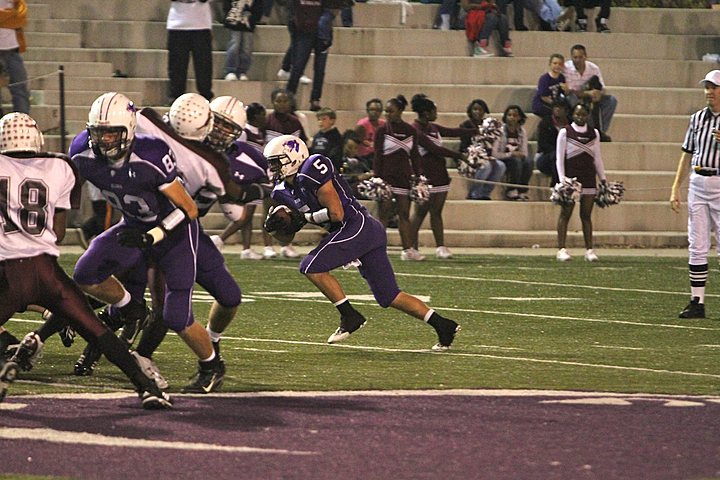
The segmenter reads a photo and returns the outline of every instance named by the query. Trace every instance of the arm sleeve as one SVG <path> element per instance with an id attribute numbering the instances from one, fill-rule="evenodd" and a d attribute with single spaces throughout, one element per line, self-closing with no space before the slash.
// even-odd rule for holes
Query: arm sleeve
<path id="1" fill-rule="evenodd" d="M 558 174 L 558 177 L 561 181 L 565 176 L 565 159 L 567 139 L 567 132 L 565 128 L 564 128 L 559 131 L 556 144 L 556 166 Z"/>
<path id="2" fill-rule="evenodd" d="M 593 156 L 596 173 L 598 177 L 602 180 L 606 180 L 604 165 L 601 154 L 600 145 L 600 141 L 595 141 L 593 148 Z M 595 130 L 596 137 L 599 139 L 599 134 L 598 130 Z"/>

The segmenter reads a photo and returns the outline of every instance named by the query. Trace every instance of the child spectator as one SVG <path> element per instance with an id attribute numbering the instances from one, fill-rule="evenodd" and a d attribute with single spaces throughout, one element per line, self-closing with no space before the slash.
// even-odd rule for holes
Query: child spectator
<path id="1" fill-rule="evenodd" d="M 339 131 L 335 125 L 336 119 L 336 113 L 332 108 L 323 107 L 316 114 L 319 130 L 314 136 L 309 149 L 309 154 L 322 154 L 331 160 L 336 170 L 340 171 L 342 166 L 343 146 L 343 139 Z"/>
<path id="2" fill-rule="evenodd" d="M 262 16 L 262 0 L 223 0 L 224 24 L 231 32 L 227 47 L 224 80 L 234 80 L 249 81 L 247 74 L 251 65 L 253 46 L 253 34 L 256 25 Z"/>
<path id="3" fill-rule="evenodd" d="M 565 60 L 563 55 L 555 53 L 550 56 L 548 71 L 539 78 L 536 92 L 532 101 L 532 109 L 535 114 L 542 117 L 550 116 L 552 113 L 552 106 L 553 102 L 556 98 L 563 97 L 570 91 L 563 74 Z"/>
<path id="4" fill-rule="evenodd" d="M 528 154 L 528 143 L 527 134 L 523 126 L 527 117 L 519 105 L 511 105 L 506 108 L 502 118 L 504 124 L 500 135 L 493 145 L 492 152 L 493 157 L 505 163 L 508 183 L 516 185 L 528 185 L 533 169 L 533 163 Z M 509 200 L 516 200 L 525 201 L 529 200 L 528 188 L 509 186 L 505 192 L 505 197 Z"/>

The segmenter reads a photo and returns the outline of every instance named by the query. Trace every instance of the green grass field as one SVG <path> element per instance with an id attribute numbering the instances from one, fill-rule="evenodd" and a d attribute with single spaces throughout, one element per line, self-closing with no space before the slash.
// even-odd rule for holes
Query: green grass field
<path id="1" fill-rule="evenodd" d="M 720 395 L 720 301 L 712 288 L 718 272 L 711 273 L 707 302 L 708 320 L 679 320 L 676 315 L 688 301 L 687 268 L 684 258 L 616 257 L 606 254 L 599 263 L 591 264 L 577 260 L 561 265 L 551 257 L 493 256 L 459 256 L 450 261 L 402 262 L 393 257 L 401 289 L 424 298 L 438 312 L 459 322 L 463 329 L 449 353 L 433 353 L 428 349 L 437 341 L 433 328 L 392 309 L 377 307 L 357 270 L 336 271 L 354 305 L 368 317 L 368 324 L 340 345 L 328 346 L 325 339 L 338 326 L 339 314 L 297 270 L 297 260 L 240 261 L 238 255 L 226 255 L 228 265 L 241 286 L 245 299 L 221 346 L 228 368 L 223 391 L 503 388 Z M 35 393 L 115 390 L 130 387 L 120 372 L 103 359 L 91 378 L 73 377 L 72 366 L 84 347 L 81 338 L 70 348 L 64 348 L 56 337 L 47 342 L 42 360 L 11 387 L 10 395 Z M 195 371 L 196 361 L 176 335 L 170 335 L 153 358 L 171 384 L 171 391 L 178 391 Z M 40 315 L 21 314 L 5 325 L 18 336 L 36 327 Z M 194 305 L 196 318 L 205 323 L 210 302 L 205 292 L 197 290 Z M 65 254 L 60 260 L 69 271 L 78 256 Z"/>

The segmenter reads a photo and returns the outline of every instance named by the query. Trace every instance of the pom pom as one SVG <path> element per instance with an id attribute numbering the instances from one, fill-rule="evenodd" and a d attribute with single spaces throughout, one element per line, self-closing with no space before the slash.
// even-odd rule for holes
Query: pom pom
<path id="1" fill-rule="evenodd" d="M 412 180 L 412 184 L 410 192 L 410 199 L 417 204 L 421 205 L 425 203 L 429 200 L 430 192 L 430 186 L 425 176 L 423 174 L 418 176 L 413 176 Z"/>
<path id="2" fill-rule="evenodd" d="M 601 182 L 598 188 L 594 201 L 600 208 L 604 208 L 608 206 L 619 204 L 623 198 L 624 194 L 625 188 L 622 182 Z"/>
<path id="3" fill-rule="evenodd" d="M 364 199 L 377 201 L 390 200 L 392 197 L 392 192 L 389 185 L 385 181 L 378 177 L 373 177 L 359 182 L 357 189 L 359 196 Z"/>
<path id="4" fill-rule="evenodd" d="M 578 182 L 576 178 L 563 178 L 561 182 L 557 183 L 553 188 L 550 198 L 551 202 L 558 205 L 571 205 L 580 200 L 582 185 Z"/>

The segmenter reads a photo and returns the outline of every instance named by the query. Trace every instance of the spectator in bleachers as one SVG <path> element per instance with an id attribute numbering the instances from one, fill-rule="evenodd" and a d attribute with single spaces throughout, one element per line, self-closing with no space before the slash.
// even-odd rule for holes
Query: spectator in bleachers
<path id="1" fill-rule="evenodd" d="M 606 94 L 604 80 L 600 68 L 594 63 L 587 60 L 587 53 L 584 45 L 576 44 L 571 49 L 571 60 L 566 60 L 564 75 L 570 91 L 568 98 L 572 108 L 579 103 L 585 103 L 591 110 L 590 125 L 600 131 L 601 141 L 612 141 L 606 133 L 609 129 L 618 102 L 614 96 Z"/>
<path id="2" fill-rule="evenodd" d="M 249 81 L 247 74 L 251 65 L 254 40 L 254 33 L 255 27 L 262 15 L 262 0 L 223 0 L 224 22 L 225 27 L 230 30 L 230 37 L 227 47 L 224 80 L 234 80 Z"/>
<path id="3" fill-rule="evenodd" d="M 426 259 L 414 247 L 416 241 L 410 220 L 410 193 L 412 176 L 421 174 L 422 170 L 418 148 L 418 134 L 414 127 L 402 119 L 402 114 L 408 103 L 404 95 L 399 95 L 386 101 L 385 108 L 386 123 L 378 128 L 374 145 L 375 154 L 373 168 L 374 174 L 384 180 L 391 188 L 398 216 L 398 227 L 403 249 L 400 260 L 419 261 Z M 391 202 L 386 201 L 380 203 L 380 219 L 386 227 L 390 218 L 390 211 Z"/>
<path id="4" fill-rule="evenodd" d="M 532 100 L 532 109 L 534 114 L 544 117 L 552 115 L 552 106 L 553 102 L 556 98 L 563 97 L 570 91 L 563 74 L 565 61 L 564 56 L 558 53 L 550 55 L 548 71 L 539 77 L 537 88 Z"/>
<path id="5" fill-rule="evenodd" d="M 596 26 L 596 31 L 600 33 L 610 33 L 611 31 L 608 25 L 608 21 L 611 9 L 611 0 L 572 0 L 572 2 L 575 6 L 577 18 L 576 21 L 576 29 L 580 32 L 587 32 L 587 15 L 585 11 L 586 8 L 591 8 L 599 5 L 600 9 L 599 13 L 595 20 Z"/>
<path id="6" fill-rule="evenodd" d="M 500 12 L 507 17 L 507 7 L 511 2 L 513 5 L 513 16 L 514 30 L 519 31 L 527 31 L 529 30 L 524 21 L 524 11 L 527 6 L 526 4 L 526 0 L 500 0 L 497 2 Z"/>
<path id="7" fill-rule="evenodd" d="M 213 98 L 212 85 L 212 13 L 211 8 L 207 0 L 172 0 L 167 18 L 167 26 L 168 72 L 169 81 L 168 100 L 169 104 L 186 91 L 188 63 L 191 53 L 194 67 L 197 91 L 204 97 L 209 100 Z"/>
<path id="8" fill-rule="evenodd" d="M 30 114 L 30 93 L 27 74 L 21 54 L 26 51 L 26 43 L 23 29 L 27 20 L 27 6 L 25 0 L 0 0 L 0 63 L 8 76 L 13 106 L 13 111 Z"/>
<path id="9" fill-rule="evenodd" d="M 264 151 L 267 119 L 267 113 L 265 107 L 259 103 L 254 102 L 247 105 L 246 110 L 247 119 L 244 131 L 245 141 L 261 153 Z"/>
<path id="10" fill-rule="evenodd" d="M 356 134 L 354 130 L 348 129 L 343 134 L 343 163 L 340 171 L 343 177 L 348 183 L 356 196 L 359 195 L 358 188 L 359 182 L 371 178 L 373 174 L 369 164 L 362 160 L 358 156 L 358 148 L 361 143 L 360 139 Z"/>
<path id="11" fill-rule="evenodd" d="M 558 98 L 553 101 L 551 116 L 543 117 L 537 129 L 537 144 L 538 150 L 535 156 L 535 163 L 538 170 L 551 178 L 551 185 L 556 185 L 559 181 L 556 165 L 556 145 L 558 132 L 569 125 L 569 118 L 570 106 L 565 98 Z"/>
<path id="12" fill-rule="evenodd" d="M 321 154 L 330 159 L 336 170 L 340 171 L 342 166 L 343 152 L 343 138 L 335 124 L 336 120 L 336 112 L 332 109 L 325 107 L 319 110 L 316 114 L 319 130 L 313 137 L 312 143 L 309 147 L 309 154 Z"/>
<path id="13" fill-rule="evenodd" d="M 371 166 L 374 155 L 374 141 L 377 129 L 381 126 L 385 124 L 385 119 L 381 117 L 383 110 L 383 102 L 378 98 L 374 98 L 366 101 L 366 108 L 367 116 L 359 120 L 356 125 L 355 130 L 356 135 L 362 140 L 358 147 L 358 157 Z"/>
<path id="14" fill-rule="evenodd" d="M 481 58 L 494 56 L 489 49 L 489 41 L 492 34 L 496 29 L 498 31 L 501 45 L 500 56 L 512 56 L 512 44 L 509 35 L 509 27 L 507 17 L 499 9 L 494 0 L 461 0 L 461 4 L 467 13 L 466 26 L 466 36 L 470 42 L 474 42 L 473 53 L 473 57 Z"/>
<path id="15" fill-rule="evenodd" d="M 420 227 L 428 212 L 430 213 L 430 223 L 436 245 L 436 256 L 441 259 L 451 258 L 452 254 L 445 245 L 444 238 L 444 227 L 442 213 L 450 187 L 450 178 L 448 174 L 446 163 L 446 157 L 452 158 L 458 161 L 465 161 L 467 156 L 459 152 L 442 147 L 442 136 L 458 137 L 462 135 L 472 134 L 478 130 L 474 128 L 448 128 L 434 123 L 437 118 L 437 106 L 425 94 L 415 94 L 411 101 L 412 110 L 418 115 L 413 125 L 418 133 L 418 148 L 422 170 L 430 185 L 429 201 L 416 205 L 412 219 L 412 224 L 415 240 L 414 249 L 418 249 L 418 234 Z"/>
<path id="16" fill-rule="evenodd" d="M 493 145 L 492 156 L 505 164 L 507 173 L 507 183 L 527 186 L 531 177 L 533 168 L 533 162 L 528 153 L 528 143 L 527 134 L 524 126 L 527 116 L 519 105 L 510 105 L 505 110 L 502 119 L 503 123 L 502 132 Z M 505 193 L 506 199 L 516 201 L 529 201 L 528 187 L 521 187 L 507 186 Z"/>
<path id="17" fill-rule="evenodd" d="M 479 129 L 489 111 L 487 104 L 483 99 L 473 99 L 467 107 L 467 114 L 469 118 L 459 125 L 462 128 L 474 129 L 476 133 L 471 135 L 461 135 L 460 152 L 467 153 L 470 146 L 481 141 L 481 137 Z M 490 156 L 488 162 L 476 169 L 474 178 L 478 180 L 494 182 L 500 182 L 504 176 L 506 171 L 506 165 Z M 492 183 L 481 183 L 471 183 L 467 197 L 468 200 L 489 200 L 495 185 Z M 489 156 L 492 152 L 487 152 Z"/>

